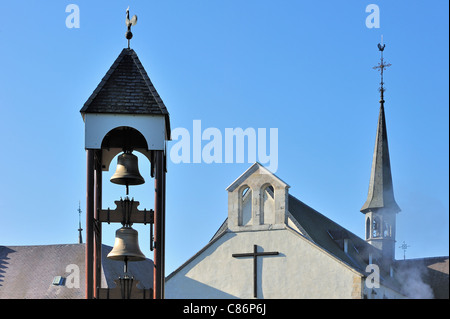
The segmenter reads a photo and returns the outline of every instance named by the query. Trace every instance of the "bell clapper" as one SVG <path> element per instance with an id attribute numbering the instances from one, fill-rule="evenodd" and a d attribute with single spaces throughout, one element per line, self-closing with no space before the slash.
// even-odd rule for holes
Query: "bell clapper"
<path id="1" fill-rule="evenodd" d="M 128 258 L 126 255 L 124 258 L 124 275 L 127 276 L 128 274 Z"/>

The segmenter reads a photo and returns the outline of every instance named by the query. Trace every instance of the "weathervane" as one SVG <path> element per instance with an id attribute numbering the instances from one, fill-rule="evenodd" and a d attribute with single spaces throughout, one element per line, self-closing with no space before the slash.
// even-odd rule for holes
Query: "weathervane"
<path id="1" fill-rule="evenodd" d="M 127 31 L 125 35 L 127 40 L 128 40 L 128 50 L 130 47 L 130 41 L 133 36 L 132 32 L 131 31 L 131 26 L 132 26 L 136 25 L 137 21 L 137 17 L 135 14 L 130 21 L 129 14 L 129 6 L 126 11 L 126 21 Z"/>
<path id="2" fill-rule="evenodd" d="M 410 245 L 407 245 L 405 241 L 403 241 L 402 245 L 398 247 L 401 248 L 404 252 L 404 261 L 406 258 L 406 251 L 409 246 L 410 248 Z"/>
<path id="3" fill-rule="evenodd" d="M 379 70 L 381 74 L 381 79 L 380 86 L 379 90 L 381 94 L 380 103 L 384 103 L 384 90 L 385 92 L 383 77 L 383 72 L 386 68 L 391 66 L 391 64 L 389 63 L 385 64 L 384 58 L 383 57 L 383 53 L 385 46 L 385 44 L 383 44 L 383 36 L 381 36 L 381 43 L 378 44 L 378 48 L 381 53 L 381 60 L 378 66 L 373 67 L 373 69 L 379 69 Z"/>

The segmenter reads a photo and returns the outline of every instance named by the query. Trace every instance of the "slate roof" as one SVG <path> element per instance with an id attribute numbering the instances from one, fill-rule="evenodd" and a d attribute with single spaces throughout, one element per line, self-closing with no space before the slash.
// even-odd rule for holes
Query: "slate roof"
<path id="1" fill-rule="evenodd" d="M 80 299 L 85 298 L 85 244 L 60 244 L 58 245 L 16 246 L 0 246 L 0 299 Z M 101 284 L 103 288 L 115 286 L 114 280 L 123 274 L 123 263 L 105 258 L 112 247 L 102 244 L 102 275 Z M 129 263 L 129 271 L 140 283 L 138 287 L 147 289 L 153 286 L 153 262 L 148 259 L 144 261 Z M 66 277 L 72 273 L 75 265 L 79 270 L 79 288 L 72 288 L 66 283 L 62 285 L 53 285 L 54 276 Z"/>
<path id="2" fill-rule="evenodd" d="M 136 53 L 133 49 L 124 48 L 122 51 L 80 111 L 82 113 L 117 113 L 140 114 L 147 114 L 168 115 L 168 112 L 163 102 L 149 78 Z"/>
<path id="3" fill-rule="evenodd" d="M 323 249 L 359 272 L 364 273 L 367 265 L 369 253 L 377 253 L 374 248 L 359 237 L 299 200 L 293 196 L 289 194 L 288 209 L 290 214 L 302 228 L 305 233 L 306 237 Z M 346 254 L 343 249 L 344 243 L 344 239 L 348 239 L 348 251 Z"/>
<path id="4" fill-rule="evenodd" d="M 380 107 L 376 138 L 375 147 L 373 157 L 369 187 L 367 199 L 360 211 L 364 213 L 372 209 L 382 208 L 384 207 L 388 208 L 396 213 L 401 211 L 394 197 L 389 152 L 385 115 L 383 102 Z"/>
<path id="5" fill-rule="evenodd" d="M 103 113 L 122 114 L 161 115 L 165 116 L 166 129 L 169 140 L 171 134 L 169 113 L 164 103 L 158 93 L 134 50 L 125 47 L 86 102 L 80 111 L 83 117 L 85 113 Z"/>

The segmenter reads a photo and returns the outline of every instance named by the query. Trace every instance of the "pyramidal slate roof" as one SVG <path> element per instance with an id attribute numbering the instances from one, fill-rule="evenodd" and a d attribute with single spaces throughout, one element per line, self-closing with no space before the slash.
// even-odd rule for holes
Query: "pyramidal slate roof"
<path id="1" fill-rule="evenodd" d="M 92 94 L 79 112 L 83 113 L 111 113 L 134 114 L 140 114 L 169 115 L 167 109 L 152 83 L 140 61 L 134 49 L 124 48 Z"/>
<path id="2" fill-rule="evenodd" d="M 366 201 L 360 211 L 364 213 L 371 209 L 382 208 L 388 208 L 396 212 L 396 213 L 401 211 L 395 200 L 394 195 L 391 171 L 389 152 L 387 134 L 385 115 L 383 103 L 381 103 L 377 129 L 376 139 L 374 152 L 367 200 Z"/>

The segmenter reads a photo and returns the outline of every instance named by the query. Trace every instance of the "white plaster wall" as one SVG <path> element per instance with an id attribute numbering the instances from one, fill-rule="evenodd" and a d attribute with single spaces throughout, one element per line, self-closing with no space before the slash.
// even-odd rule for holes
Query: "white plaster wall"
<path id="1" fill-rule="evenodd" d="M 275 230 L 241 232 L 235 233 L 229 232 L 214 243 L 167 281 L 165 291 L 165 298 L 253 298 L 253 257 L 239 258 L 232 257 L 232 253 L 247 253 L 253 251 L 253 244 L 258 245 L 258 252 L 266 251 L 278 251 L 280 255 L 272 256 L 258 257 L 258 298 L 350 298 L 354 297 L 355 282 L 361 282 L 360 275 L 329 255 L 306 239 L 288 229 L 279 229 Z M 362 288 L 357 285 L 357 290 Z"/>
<path id="2" fill-rule="evenodd" d="M 136 129 L 144 136 L 147 142 L 149 150 L 164 150 L 166 133 L 165 130 L 165 120 L 164 116 L 156 115 L 150 115 L 118 114 L 114 114 L 104 113 L 100 114 L 92 113 L 87 113 L 85 116 L 85 149 L 100 149 L 104 136 L 110 131 L 121 126 L 128 126 Z"/>

